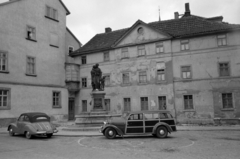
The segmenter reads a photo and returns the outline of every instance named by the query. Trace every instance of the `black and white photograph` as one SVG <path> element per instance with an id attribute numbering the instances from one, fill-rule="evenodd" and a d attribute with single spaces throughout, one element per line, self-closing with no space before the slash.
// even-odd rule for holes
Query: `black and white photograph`
<path id="1" fill-rule="evenodd" d="M 0 0 L 0 159 L 163 159 L 240 159 L 240 132 L 240 0 L 234 0 L 57 0 Z"/>

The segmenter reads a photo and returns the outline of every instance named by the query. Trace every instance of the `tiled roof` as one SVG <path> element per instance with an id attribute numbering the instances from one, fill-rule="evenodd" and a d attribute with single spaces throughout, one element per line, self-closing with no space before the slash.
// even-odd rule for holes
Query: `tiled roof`
<path id="1" fill-rule="evenodd" d="M 156 30 L 167 33 L 173 37 L 174 38 L 182 38 L 190 36 L 204 35 L 208 34 L 221 32 L 234 30 L 236 29 L 240 29 L 240 25 L 233 24 L 229 24 L 224 22 L 217 22 L 206 19 L 208 18 L 203 18 L 195 16 L 187 16 L 189 17 L 184 17 L 180 19 L 176 19 L 163 21 L 152 22 L 147 24 L 148 25 Z M 112 48 L 113 44 L 123 36 L 130 28 L 125 28 L 127 29 L 124 29 L 113 31 L 109 33 L 104 33 L 95 35 L 90 41 L 81 48 L 70 55 L 75 56 L 81 54 L 83 54 L 95 52 L 107 50 Z"/>

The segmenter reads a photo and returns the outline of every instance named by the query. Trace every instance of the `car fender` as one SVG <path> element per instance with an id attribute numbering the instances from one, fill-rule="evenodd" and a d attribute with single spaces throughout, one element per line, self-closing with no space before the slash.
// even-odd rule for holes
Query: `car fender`
<path id="1" fill-rule="evenodd" d="M 123 135 L 123 132 L 117 127 L 113 125 L 107 125 L 103 130 L 102 132 L 104 133 L 106 129 L 112 127 L 110 128 L 114 128 L 117 132 L 118 135 Z"/>
<path id="2" fill-rule="evenodd" d="M 11 123 L 8 127 L 7 131 L 8 129 L 8 132 L 11 126 L 13 130 L 13 131 L 17 133 L 18 131 L 16 123 Z"/>
<path id="3" fill-rule="evenodd" d="M 24 133 L 27 131 L 31 133 L 29 134 L 36 134 L 36 130 L 35 129 L 31 124 L 28 124 L 24 126 L 22 130 L 23 130 L 23 134 Z"/>
<path id="4" fill-rule="evenodd" d="M 156 129 L 160 126 L 162 125 L 166 127 L 169 133 L 171 133 L 173 131 L 171 127 L 166 123 L 162 122 L 160 122 L 156 124 L 153 129 L 152 133 L 155 134 L 156 134 Z"/>

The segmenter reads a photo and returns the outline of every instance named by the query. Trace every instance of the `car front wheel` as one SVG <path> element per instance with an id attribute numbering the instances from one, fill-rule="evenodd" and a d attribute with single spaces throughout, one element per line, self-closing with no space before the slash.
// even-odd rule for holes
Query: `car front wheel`
<path id="1" fill-rule="evenodd" d="M 156 134 L 158 138 L 165 138 L 169 135 L 168 134 L 167 128 L 163 126 L 159 126 L 156 131 Z"/>
<path id="2" fill-rule="evenodd" d="M 31 136 L 30 132 L 26 131 L 28 132 L 25 132 L 25 136 L 27 139 L 31 139 L 32 138 L 32 134 Z"/>
<path id="3" fill-rule="evenodd" d="M 14 136 L 15 134 L 12 127 L 10 127 L 9 130 L 9 134 L 10 136 Z"/>
<path id="4" fill-rule="evenodd" d="M 112 139 L 116 137 L 116 130 L 113 128 L 107 128 L 105 132 L 105 137 L 109 139 Z"/>

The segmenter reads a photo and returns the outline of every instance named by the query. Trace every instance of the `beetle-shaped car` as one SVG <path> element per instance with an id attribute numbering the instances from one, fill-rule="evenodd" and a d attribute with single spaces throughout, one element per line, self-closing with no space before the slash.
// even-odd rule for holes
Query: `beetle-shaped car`
<path id="1" fill-rule="evenodd" d="M 14 136 L 16 134 L 24 134 L 26 138 L 30 139 L 33 136 L 37 135 L 46 136 L 49 138 L 51 138 L 53 134 L 53 133 L 57 133 L 58 131 L 54 125 L 50 122 L 50 118 L 47 114 L 39 112 L 32 112 L 30 113 L 25 113 L 21 114 L 15 123 L 11 123 L 8 127 L 9 134 L 10 136 Z"/>
<path id="2" fill-rule="evenodd" d="M 169 111 L 165 110 L 161 110 L 157 111 L 149 111 L 131 112 L 125 113 L 120 117 L 113 117 L 108 120 L 109 121 L 105 121 L 103 126 L 101 126 L 100 131 L 106 138 L 111 139 L 115 138 L 118 134 L 118 136 L 131 135 L 140 135 L 151 134 L 159 138 L 165 138 L 169 135 L 167 134 L 176 131 L 176 124 L 175 120 L 172 116 Z"/>

